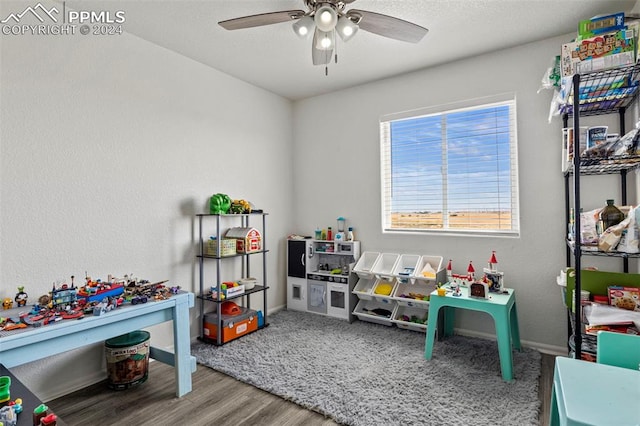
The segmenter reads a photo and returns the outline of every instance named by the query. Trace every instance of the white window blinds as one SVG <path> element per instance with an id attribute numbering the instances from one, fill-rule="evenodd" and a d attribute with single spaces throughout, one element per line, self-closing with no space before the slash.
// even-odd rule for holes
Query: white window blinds
<path id="1" fill-rule="evenodd" d="M 515 236 L 519 235 L 516 111 L 515 96 L 502 96 L 468 102 L 463 105 L 457 104 L 386 116 L 380 121 L 383 225 L 383 232 L 430 232 L 463 234 Z"/>

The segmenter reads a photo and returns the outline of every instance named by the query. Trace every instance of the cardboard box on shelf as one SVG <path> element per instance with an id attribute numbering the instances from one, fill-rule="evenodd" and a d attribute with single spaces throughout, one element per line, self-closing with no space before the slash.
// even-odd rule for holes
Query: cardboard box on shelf
<path id="1" fill-rule="evenodd" d="M 636 29 L 632 27 L 613 32 L 601 34 L 588 38 L 563 44 L 561 51 L 561 67 L 562 77 L 570 76 L 576 73 L 585 73 L 634 64 L 636 59 Z"/>
<path id="2" fill-rule="evenodd" d="M 586 38 L 593 37 L 598 34 L 612 32 L 624 29 L 625 27 L 625 16 L 624 12 L 619 12 L 611 15 L 599 16 L 589 19 L 580 21 L 578 27 L 578 33 L 581 38 Z"/>
<path id="3" fill-rule="evenodd" d="M 563 143 L 562 148 L 562 172 L 564 172 L 571 168 L 571 165 L 573 161 L 573 153 L 574 135 L 574 131 L 573 127 L 562 128 L 563 135 L 562 139 Z M 587 138 L 587 126 L 580 126 L 580 132 L 579 136 L 580 144 L 579 153 L 582 154 L 586 148 Z"/>
<path id="4" fill-rule="evenodd" d="M 623 309 L 634 311 L 640 311 L 640 288 L 636 287 L 608 286 L 609 302 L 610 305 Z"/>

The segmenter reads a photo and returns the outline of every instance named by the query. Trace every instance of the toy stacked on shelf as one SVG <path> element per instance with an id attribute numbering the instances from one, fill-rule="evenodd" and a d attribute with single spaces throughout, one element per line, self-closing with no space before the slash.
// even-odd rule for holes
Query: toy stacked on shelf
<path id="1" fill-rule="evenodd" d="M 618 14 L 581 21 L 578 27 L 578 35 L 576 40 L 562 45 L 561 60 L 562 77 L 567 77 L 577 73 L 585 73 L 634 64 L 636 60 L 636 43 L 638 26 L 636 22 L 625 25 L 624 12 Z"/>
<path id="2" fill-rule="evenodd" d="M 629 272 L 628 258 L 638 257 L 638 253 L 633 253 L 596 250 L 582 244 L 583 216 L 579 213 L 583 206 L 580 198 L 581 192 L 581 180 L 584 175 L 596 175 L 619 174 L 620 182 L 621 205 L 627 205 L 627 171 L 638 167 L 640 157 L 631 143 L 632 150 L 623 149 L 621 154 L 598 150 L 595 156 L 581 156 L 580 145 L 577 141 L 573 145 L 574 152 L 571 165 L 563 169 L 565 181 L 565 222 L 571 225 L 575 238 L 567 239 L 566 264 L 575 268 L 575 299 L 571 305 L 575 306 L 575 312 L 568 310 L 571 326 L 568 331 L 568 348 L 578 360 L 588 355 L 590 341 L 585 339 L 581 300 L 584 280 L 588 275 L 581 265 L 583 256 L 599 255 L 611 257 L 620 257 L 622 261 L 622 269 L 625 274 Z M 625 114 L 628 106 L 632 105 L 638 94 L 638 73 L 640 66 L 633 55 L 633 60 L 624 65 L 606 69 L 580 67 L 573 70 L 568 68 L 563 79 L 562 102 L 566 102 L 559 109 L 563 119 L 563 127 L 568 128 L 570 116 L 575 137 L 582 139 L 579 132 L 582 117 L 617 113 L 619 117 L 619 134 L 627 137 L 625 126 Z M 625 40 L 629 38 L 627 32 L 634 31 L 633 37 L 638 36 L 637 23 L 625 23 L 627 28 L 612 28 L 610 24 L 618 25 L 620 16 L 591 22 L 581 25 L 581 29 L 596 32 L 595 37 L 604 37 L 614 31 L 620 41 L 621 51 L 602 52 L 602 55 L 626 54 L 623 50 L 629 45 L 622 41 L 622 32 L 625 32 Z M 604 66 L 615 65 L 599 58 L 585 59 L 595 61 L 591 64 Z M 636 43 L 634 39 L 634 50 L 625 49 L 627 57 L 635 53 Z M 585 38 L 593 35 L 585 33 Z M 613 31 L 605 33 L 607 28 Z"/>
<path id="3" fill-rule="evenodd" d="M 573 109 L 573 75 L 590 73 L 598 75 L 586 84 L 581 84 L 578 91 L 578 97 L 581 111 L 623 108 L 629 106 L 630 100 L 638 91 L 638 82 L 631 76 L 636 73 L 621 71 L 627 68 L 634 69 L 637 65 L 637 40 L 640 24 L 637 20 L 625 22 L 624 12 L 580 22 L 576 39 L 563 45 L 561 49 L 561 80 L 559 97 L 561 101 L 559 110 L 560 114 L 571 114 Z"/>
<path id="4" fill-rule="evenodd" d="M 255 209 L 245 200 L 231 200 L 226 194 L 216 194 L 210 198 L 210 214 L 198 214 L 199 234 L 199 248 L 197 256 L 199 267 L 199 286 L 200 339 L 209 343 L 220 345 L 254 331 L 268 326 L 266 314 L 267 296 L 266 272 L 268 251 L 265 246 L 266 219 L 267 213 Z M 256 285 L 257 278 L 251 277 L 251 257 L 255 258 L 260 257 L 262 261 L 262 285 Z M 216 279 L 212 285 L 205 286 L 205 263 L 214 267 Z M 264 311 L 251 309 L 251 296 L 260 293 Z M 235 306 L 231 299 L 243 302 L 242 315 L 238 312 L 225 312 L 225 306 Z M 235 250 L 226 251 L 223 246 L 227 240 L 235 243 Z M 262 223 L 260 229 L 249 226 L 252 218 Z M 210 227 L 216 231 L 206 242 L 205 238 Z M 222 241 L 222 244 L 212 244 L 211 241 Z M 223 315 L 217 315 L 220 310 Z"/>

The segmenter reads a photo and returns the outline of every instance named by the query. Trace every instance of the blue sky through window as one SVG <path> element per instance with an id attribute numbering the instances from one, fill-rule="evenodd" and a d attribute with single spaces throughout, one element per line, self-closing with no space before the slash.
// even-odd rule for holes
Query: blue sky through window
<path id="1" fill-rule="evenodd" d="M 509 211 L 512 205 L 511 180 L 511 128 L 510 106 L 498 105 L 395 121 L 391 122 L 391 212 L 442 212 L 446 209 L 449 213 L 459 211 Z"/>

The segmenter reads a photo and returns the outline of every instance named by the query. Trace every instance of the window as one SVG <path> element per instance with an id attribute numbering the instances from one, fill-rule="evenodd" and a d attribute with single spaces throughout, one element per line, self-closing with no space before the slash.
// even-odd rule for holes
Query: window
<path id="1" fill-rule="evenodd" d="M 382 189 L 383 232 L 421 232 L 472 235 L 494 235 L 519 236 L 519 226 L 516 120 L 515 96 L 503 96 L 385 116 L 380 121 Z"/>

